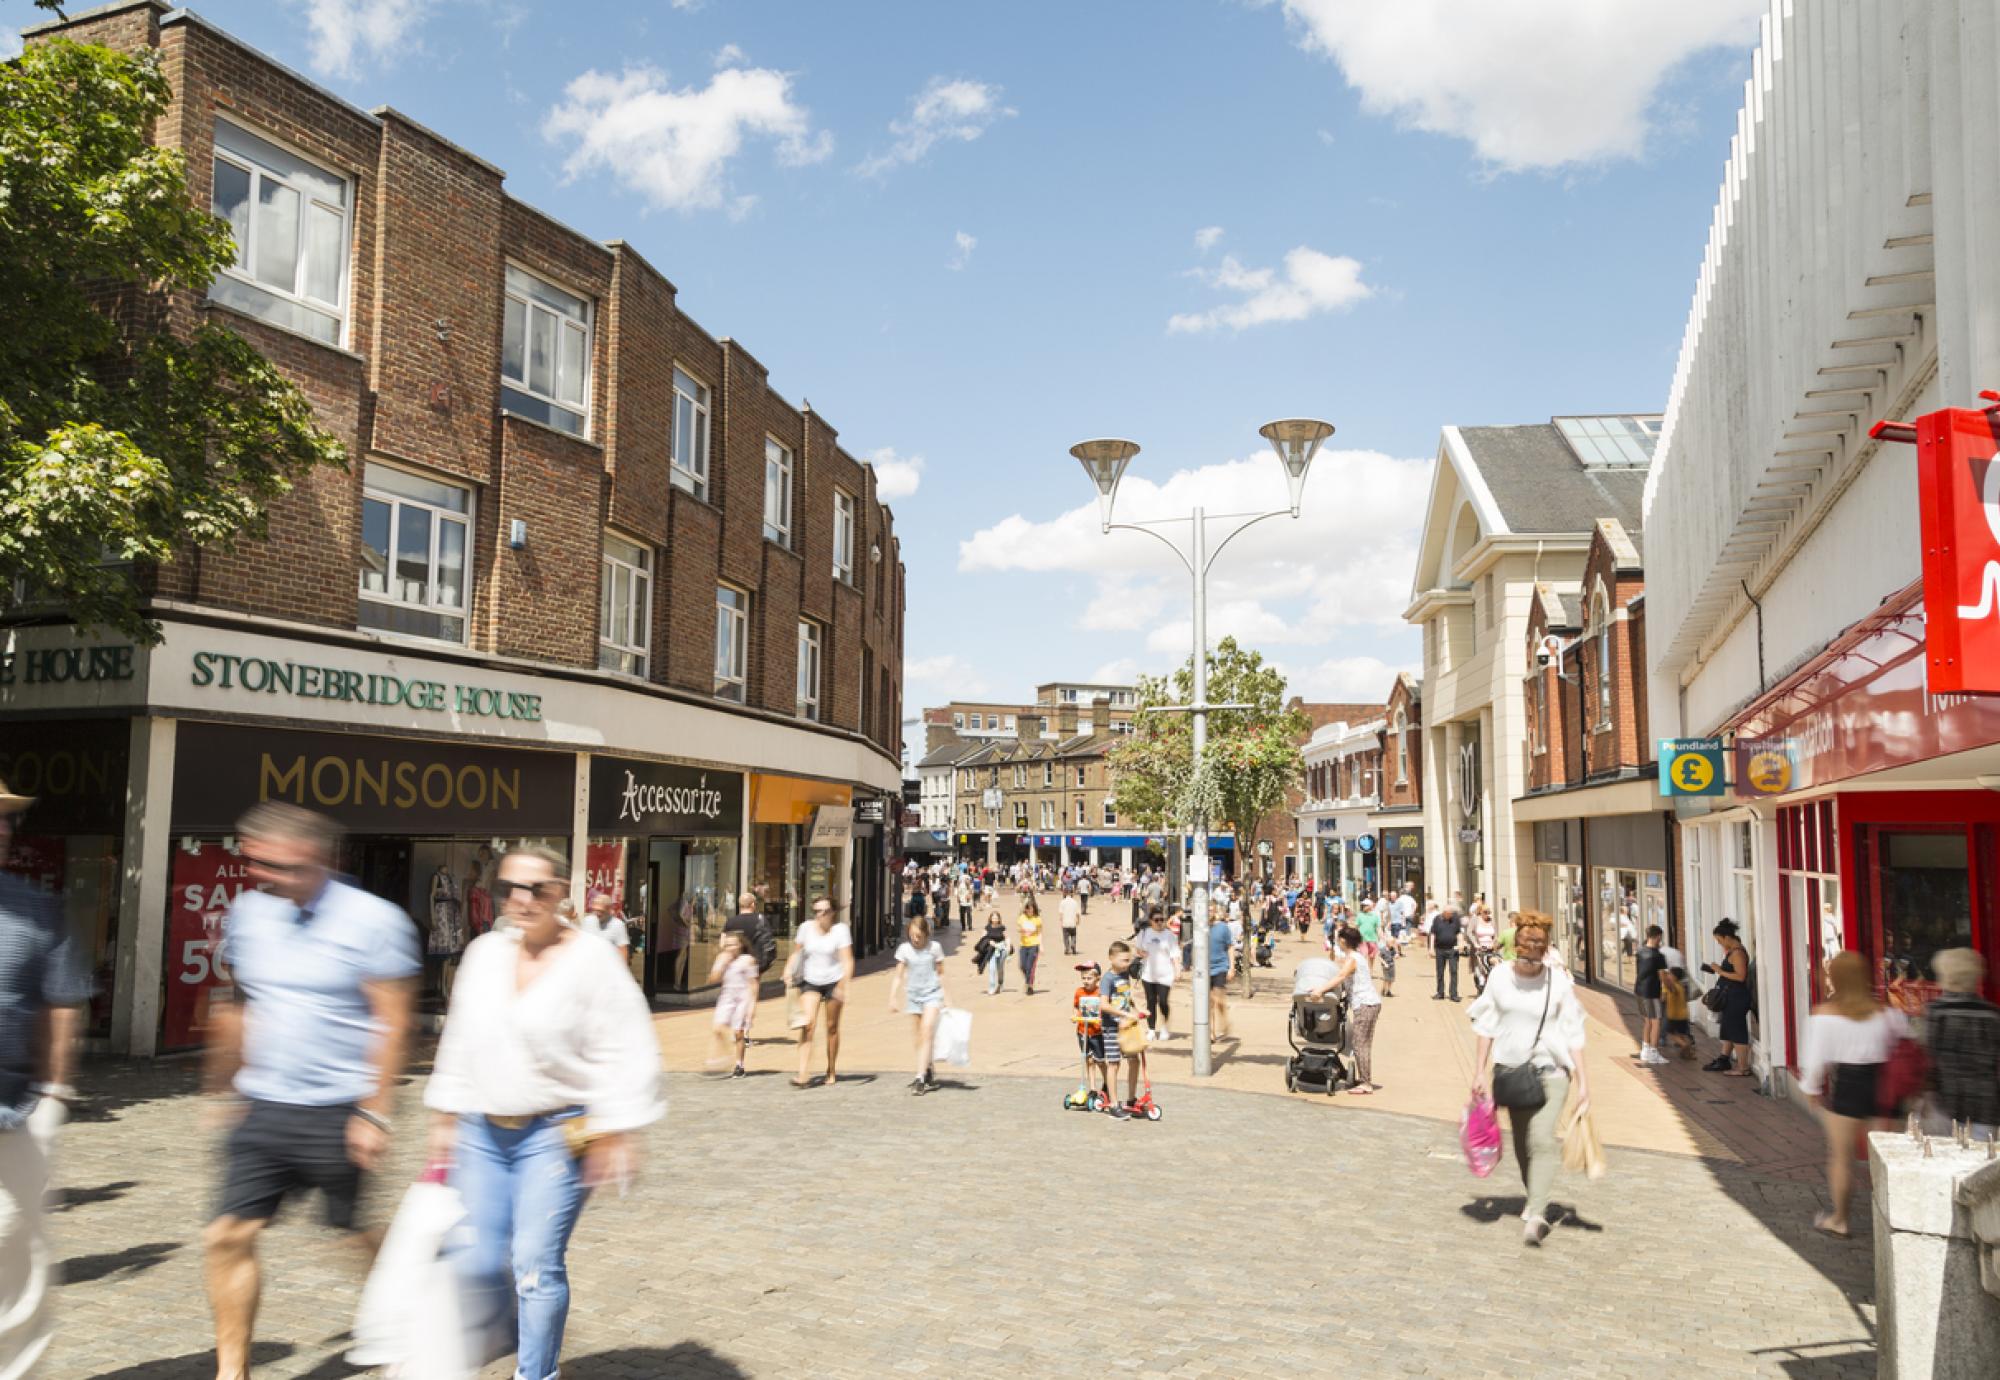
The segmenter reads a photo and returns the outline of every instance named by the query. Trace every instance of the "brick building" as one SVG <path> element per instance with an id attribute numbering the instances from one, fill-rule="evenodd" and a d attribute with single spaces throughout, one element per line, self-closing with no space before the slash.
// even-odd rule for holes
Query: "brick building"
<path id="1" fill-rule="evenodd" d="M 1515 819 L 1532 831 L 1537 893 L 1557 921 L 1558 940 L 1573 970 L 1605 984 L 1629 988 L 1646 926 L 1660 924 L 1673 944 L 1683 945 L 1675 882 L 1673 813 L 1658 793 L 1645 693 L 1644 580 L 1639 543 L 1616 518 L 1604 518 L 1595 523 L 1578 593 L 1560 594 L 1547 584 L 1536 585 L 1525 630 L 1523 703 L 1526 728 L 1526 793 L 1515 801 Z"/>
<path id="2" fill-rule="evenodd" d="M 163 642 L 111 651 L 104 681 L 0 686 L 0 768 L 43 783 L 22 853 L 58 886 L 97 958 L 102 999 L 91 1030 L 106 1048 L 147 1053 L 197 1038 L 216 909 L 237 887 L 231 823 L 255 799 L 289 798 L 333 813 L 349 830 L 342 867 L 409 910 L 435 953 L 490 916 L 493 853 L 518 839 L 545 841 L 571 855 L 577 895 L 605 889 L 638 921 L 647 991 L 667 996 L 704 983 L 716 929 L 749 887 L 787 936 L 814 895 L 849 904 L 863 950 L 885 939 L 885 830 L 898 821 L 904 574 L 890 512 L 824 416 L 786 402 L 742 343 L 712 335 L 678 308 L 674 284 L 627 242 L 596 243 L 507 194 L 502 170 L 391 109 L 359 110 L 185 11 L 133 0 L 31 32 L 158 53 L 175 99 L 154 138 L 184 153 L 192 194 L 232 224 L 240 259 L 206 293 L 147 299 L 130 308 L 180 330 L 208 321 L 240 333 L 292 377 L 351 456 L 347 470 L 318 470 L 271 508 L 269 538 L 141 572 Z M 0 635 L 16 657 L 77 644 L 57 611 L 13 608 Z M 61 772 L 63 753 L 96 769 Z"/>

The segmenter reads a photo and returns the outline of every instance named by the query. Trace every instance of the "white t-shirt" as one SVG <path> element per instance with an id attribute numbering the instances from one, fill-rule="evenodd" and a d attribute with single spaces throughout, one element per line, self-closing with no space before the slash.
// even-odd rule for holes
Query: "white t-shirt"
<path id="1" fill-rule="evenodd" d="M 1380 1005 L 1382 999 L 1375 987 L 1368 959 L 1363 954 L 1356 952 L 1350 956 L 1354 959 L 1349 1004 L 1353 1007 L 1363 1007 Z"/>
<path id="2" fill-rule="evenodd" d="M 1065 895 L 1059 904 L 1059 913 L 1061 928 L 1074 929 L 1079 926 L 1081 909 L 1079 901 L 1073 896 Z"/>
<path id="3" fill-rule="evenodd" d="M 1143 958 L 1140 976 L 1142 981 L 1156 984 L 1169 985 L 1175 980 L 1179 968 L 1180 938 L 1166 927 L 1155 932 L 1149 924 L 1137 935 L 1136 944 Z"/>
<path id="4" fill-rule="evenodd" d="M 808 921 L 797 933 L 795 943 L 804 956 L 801 969 L 801 978 L 807 984 L 823 986 L 839 982 L 845 974 L 839 952 L 852 948 L 851 932 L 846 922 L 837 922 L 823 932 L 816 922 Z"/>

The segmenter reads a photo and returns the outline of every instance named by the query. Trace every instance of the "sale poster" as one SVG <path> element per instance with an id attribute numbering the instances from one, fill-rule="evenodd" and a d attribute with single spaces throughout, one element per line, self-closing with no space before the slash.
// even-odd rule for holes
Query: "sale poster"
<path id="1" fill-rule="evenodd" d="M 586 902 L 600 892 L 606 892 L 612 897 L 614 909 L 622 915 L 624 908 L 626 844 L 621 841 L 608 843 L 591 843 L 587 846 L 584 896 Z"/>
<path id="2" fill-rule="evenodd" d="M 217 972 L 216 959 L 222 936 L 223 918 L 236 897 L 251 886 L 243 860 L 216 843 L 204 843 L 192 853 L 183 848 L 175 849 L 169 901 L 167 975 L 162 1048 L 173 1049 L 195 1046 L 203 1040 L 209 1002 L 216 989 L 224 985 Z"/>

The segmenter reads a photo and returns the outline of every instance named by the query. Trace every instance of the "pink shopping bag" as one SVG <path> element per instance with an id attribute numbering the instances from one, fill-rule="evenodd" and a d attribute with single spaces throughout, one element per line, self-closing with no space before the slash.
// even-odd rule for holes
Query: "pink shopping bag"
<path id="1" fill-rule="evenodd" d="M 1467 1105 L 1461 1125 L 1461 1144 L 1469 1168 L 1476 1177 L 1483 1178 L 1489 1176 L 1501 1157 L 1501 1135 L 1495 1104 L 1481 1091 L 1475 1094 Z"/>

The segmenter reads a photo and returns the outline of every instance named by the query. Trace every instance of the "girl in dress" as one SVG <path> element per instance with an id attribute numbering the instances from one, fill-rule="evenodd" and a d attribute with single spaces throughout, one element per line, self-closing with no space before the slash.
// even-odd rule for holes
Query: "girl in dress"
<path id="1" fill-rule="evenodd" d="M 721 990 L 714 1016 L 712 1052 L 707 1065 L 712 1070 L 721 1066 L 727 1045 L 733 1041 L 735 1057 L 733 1077 L 744 1078 L 747 1041 L 755 1011 L 759 970 L 755 956 L 747 952 L 742 931 L 724 930 L 719 938 L 719 952 L 709 976 L 711 982 L 720 982 Z"/>
<path id="2" fill-rule="evenodd" d="M 915 1075 L 909 1087 L 918 1096 L 938 1087 L 933 1065 L 936 1028 L 946 1001 L 942 978 L 944 954 L 941 945 L 933 939 L 930 923 L 921 917 L 908 921 L 905 940 L 895 952 L 896 967 L 888 1000 L 891 1013 L 901 1012 L 915 1017 Z"/>

